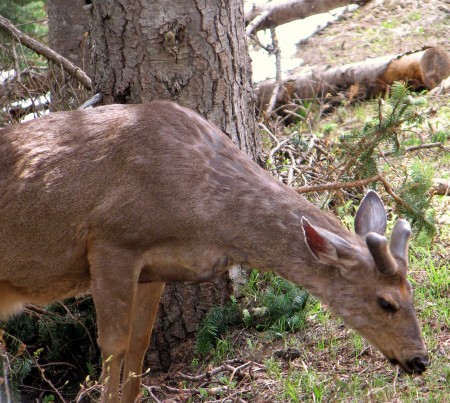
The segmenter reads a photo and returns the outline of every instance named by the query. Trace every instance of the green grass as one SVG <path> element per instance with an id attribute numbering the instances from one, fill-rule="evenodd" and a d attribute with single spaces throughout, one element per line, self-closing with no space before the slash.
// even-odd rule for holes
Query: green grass
<path id="1" fill-rule="evenodd" d="M 400 27 L 400 21 L 396 20 L 389 20 L 382 22 L 381 26 L 387 29 L 393 29 L 398 27 L 399 25 Z"/>
<path id="2" fill-rule="evenodd" d="M 407 16 L 407 20 L 412 22 L 413 21 L 419 21 L 421 18 L 421 13 L 417 11 L 411 11 Z"/>

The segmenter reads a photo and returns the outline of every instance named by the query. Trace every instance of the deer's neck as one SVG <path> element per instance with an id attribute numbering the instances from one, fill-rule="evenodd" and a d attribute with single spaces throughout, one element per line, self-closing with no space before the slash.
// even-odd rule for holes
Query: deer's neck
<path id="1" fill-rule="evenodd" d="M 266 192 L 258 198 L 252 198 L 253 204 L 239 210 L 234 213 L 240 217 L 235 220 L 240 226 L 233 231 L 237 234 L 232 241 L 233 247 L 231 255 L 233 261 L 247 264 L 251 267 L 266 271 L 271 270 L 294 283 L 302 285 L 312 293 L 326 303 L 330 303 L 332 299 L 332 285 L 335 281 L 337 276 L 337 270 L 323 265 L 313 256 L 305 241 L 301 218 L 305 217 L 313 224 L 319 226 L 344 237 L 351 236 L 336 217 L 319 209 L 291 190 L 283 187 L 273 192 Z M 247 211 L 252 211 L 250 217 L 245 216 Z"/>

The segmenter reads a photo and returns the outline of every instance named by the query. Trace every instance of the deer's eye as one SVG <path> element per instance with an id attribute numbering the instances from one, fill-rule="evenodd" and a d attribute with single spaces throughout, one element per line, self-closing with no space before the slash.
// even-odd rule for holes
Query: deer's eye
<path id="1" fill-rule="evenodd" d="M 381 308 L 385 311 L 389 313 L 395 313 L 398 309 L 399 308 L 387 300 L 381 297 L 378 298 L 378 303 Z"/>

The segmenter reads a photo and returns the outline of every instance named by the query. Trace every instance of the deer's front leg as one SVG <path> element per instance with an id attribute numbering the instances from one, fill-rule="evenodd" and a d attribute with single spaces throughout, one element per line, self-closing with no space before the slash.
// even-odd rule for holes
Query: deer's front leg
<path id="1" fill-rule="evenodd" d="M 114 403 L 119 401 L 120 375 L 124 358 L 129 346 L 132 323 L 133 305 L 136 295 L 140 268 L 138 257 L 129 251 L 104 242 L 96 242 L 88 251 L 91 275 L 91 289 L 96 310 L 98 334 L 98 344 L 101 350 L 103 362 L 102 369 L 102 403 Z"/>
<path id="2" fill-rule="evenodd" d="M 132 328 L 129 346 L 125 359 L 123 378 L 124 385 L 122 396 L 122 402 L 135 402 L 138 397 L 140 392 L 141 380 L 141 376 L 130 376 L 130 374 L 140 375 L 143 370 L 143 363 L 145 354 L 150 342 L 152 332 L 158 309 L 160 298 L 164 289 L 165 283 L 157 282 L 153 283 L 139 283 L 134 303 L 132 321 Z"/>

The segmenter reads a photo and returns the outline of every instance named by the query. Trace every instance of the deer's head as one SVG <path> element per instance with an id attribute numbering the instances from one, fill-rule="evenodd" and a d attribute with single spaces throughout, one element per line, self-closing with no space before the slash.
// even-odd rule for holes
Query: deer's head
<path id="1" fill-rule="evenodd" d="M 413 298 L 411 286 L 407 278 L 408 246 L 411 230 L 407 221 L 399 219 L 394 227 L 389 244 L 385 236 L 386 228 L 386 215 L 383 204 L 375 192 L 370 191 L 363 200 L 355 218 L 355 231 L 357 235 L 351 241 L 322 228 L 311 225 L 307 220 L 303 219 L 306 243 L 314 256 L 321 262 L 329 266 L 326 270 L 333 270 L 329 275 L 332 280 L 327 283 L 327 301 L 334 312 L 343 318 L 345 322 L 381 351 L 392 363 L 400 365 L 408 373 L 422 373 L 430 363 L 413 306 Z"/>

